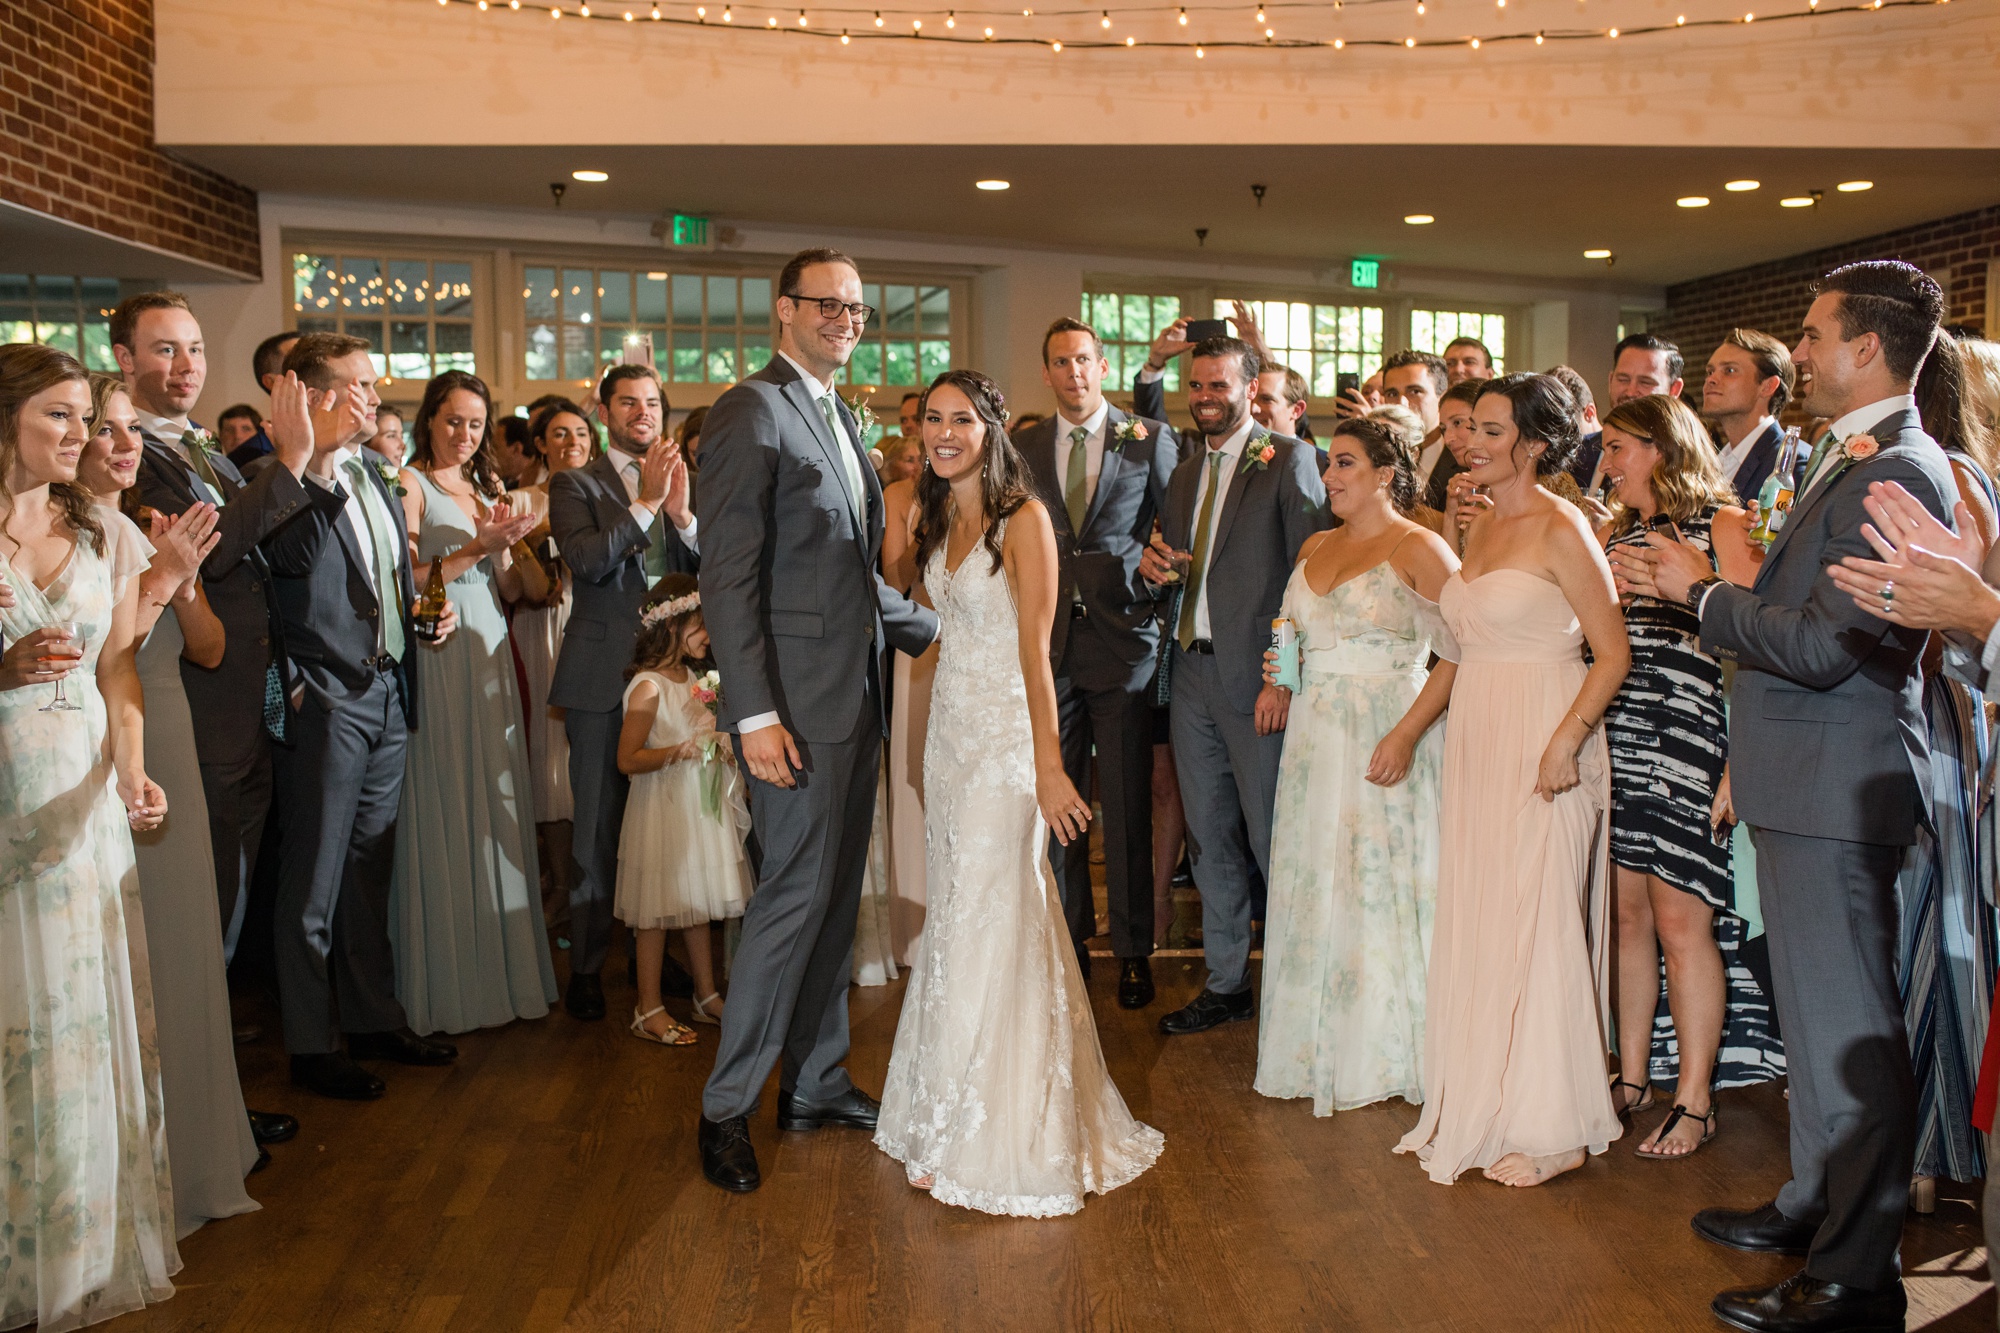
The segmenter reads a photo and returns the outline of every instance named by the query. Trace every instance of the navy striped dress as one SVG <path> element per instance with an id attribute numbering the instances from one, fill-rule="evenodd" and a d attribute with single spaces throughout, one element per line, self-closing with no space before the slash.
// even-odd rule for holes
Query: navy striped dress
<path id="1" fill-rule="evenodd" d="M 1699 620 L 1685 605 L 1636 596 L 1624 607 L 1632 658 L 1630 672 L 1604 718 L 1612 765 L 1611 858 L 1617 866 L 1653 876 L 1704 901 L 1715 910 L 1714 927 L 1726 974 L 1725 1019 L 1712 1086 L 1735 1087 L 1765 1081 L 1784 1073 L 1783 1051 L 1768 998 L 1742 957 L 1748 926 L 1738 910 L 1730 849 L 1710 836 L 1709 812 L 1726 765 L 1727 743 L 1722 663 L 1699 650 Z M 1663 958 L 1660 999 L 1654 1023 L 1648 1075 L 1657 1083 L 1670 1087 L 1678 1081 L 1678 1044 L 1666 999 Z M 1709 553 L 1714 506 L 1678 526 L 1687 542 Z M 1643 545 L 1648 531 L 1640 527 L 1613 539 L 1609 546 Z"/>

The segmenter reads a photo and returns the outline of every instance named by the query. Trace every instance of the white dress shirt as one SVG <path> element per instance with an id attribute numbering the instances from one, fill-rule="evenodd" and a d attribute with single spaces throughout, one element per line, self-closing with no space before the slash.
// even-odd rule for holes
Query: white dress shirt
<path id="1" fill-rule="evenodd" d="M 1416 492 L 1421 495 L 1427 486 L 1435 469 L 1446 448 L 1440 431 L 1437 438 L 1421 449 L 1415 469 Z"/>
<path id="2" fill-rule="evenodd" d="M 1226 460 L 1217 472 L 1217 492 L 1210 518 L 1211 535 L 1220 523 L 1233 477 L 1237 473 L 1248 438 L 1259 423 L 1246 414 L 1243 423 L 1217 447 L 1211 446 L 1210 452 L 1224 455 Z M 1209 610 L 1209 582 L 1206 567 L 1201 572 L 1200 585 L 1195 606 L 1194 637 L 1198 639 L 1212 638 Z M 1204 454 L 1200 459 L 1196 490 L 1190 515 L 1191 523 L 1199 520 L 1211 465 L 1209 454 Z M 1200 545 L 1198 533 L 1190 529 L 1189 551 Z M 1212 534 L 1207 554 L 1211 565 L 1215 552 Z"/>
<path id="3" fill-rule="evenodd" d="M 608 450 L 627 492 L 632 516 L 642 530 L 649 533 L 658 514 L 638 500 L 642 458 L 612 446 Z M 688 527 L 675 529 L 688 549 L 698 555 L 698 521 L 691 513 Z"/>
<path id="4" fill-rule="evenodd" d="M 1086 505 L 1089 497 L 1093 497 L 1101 474 L 1109 407 L 1108 403 L 1101 401 L 1098 407 L 1090 417 L 1081 421 L 1072 421 L 1058 410 L 1055 468 L 1057 487 L 1067 500 L 1065 486 L 1073 445 L 1071 435 L 1079 425 L 1088 432 L 1084 441 L 1085 455 L 1085 485 Z"/>
<path id="5" fill-rule="evenodd" d="M 1745 462 L 1757 442 L 1764 436 L 1765 432 L 1778 424 L 1774 418 L 1768 415 L 1761 418 L 1742 440 L 1731 445 L 1721 453 L 1719 460 L 1721 474 L 1725 481 L 1732 481 Z M 1747 503 L 1755 501 L 1756 497 L 1740 497 Z"/>

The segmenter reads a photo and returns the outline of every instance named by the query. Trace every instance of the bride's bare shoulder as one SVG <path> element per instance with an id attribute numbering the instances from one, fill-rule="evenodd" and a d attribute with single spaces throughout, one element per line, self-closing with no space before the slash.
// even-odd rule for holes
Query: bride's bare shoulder
<path id="1" fill-rule="evenodd" d="M 1009 519 L 1003 541 L 1003 548 L 1022 540 L 1039 541 L 1044 539 L 1053 540 L 1053 527 L 1046 508 L 1038 499 L 1028 498 Z"/>

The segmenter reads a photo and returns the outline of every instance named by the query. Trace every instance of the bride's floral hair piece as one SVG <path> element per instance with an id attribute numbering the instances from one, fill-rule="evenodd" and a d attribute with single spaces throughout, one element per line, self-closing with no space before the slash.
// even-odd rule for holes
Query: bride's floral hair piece
<path id="1" fill-rule="evenodd" d="M 625 672 L 627 680 L 641 671 L 692 663 L 696 660 L 687 648 L 687 640 L 702 621 L 698 583 L 693 575 L 671 573 L 664 576 L 655 584 L 639 617 L 639 629 L 634 639 L 632 663 Z"/>

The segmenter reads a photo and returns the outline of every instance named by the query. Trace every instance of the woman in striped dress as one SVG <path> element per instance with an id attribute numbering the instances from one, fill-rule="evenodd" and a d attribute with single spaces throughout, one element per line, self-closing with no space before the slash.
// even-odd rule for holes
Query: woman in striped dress
<path id="1" fill-rule="evenodd" d="M 1728 845 L 1711 834 L 1710 811 L 1726 771 L 1727 745 L 1722 664 L 1699 648 L 1699 621 L 1685 606 L 1631 594 L 1620 579 L 1633 664 L 1605 719 L 1612 764 L 1612 842 L 1616 895 L 1620 1075 L 1613 1081 L 1614 1102 L 1625 1112 L 1651 1105 L 1653 1082 L 1673 1083 L 1675 1108 L 1634 1149 L 1643 1157 L 1678 1158 L 1696 1151 L 1715 1131 L 1712 1089 L 1763 1081 L 1783 1071 L 1782 1046 L 1773 1032 L 1769 1002 L 1739 954 L 1746 935 Z M 1708 551 L 1722 577 L 1745 585 L 1754 579 L 1757 562 L 1747 538 L 1751 518 L 1735 504 L 1700 418 L 1677 399 L 1656 395 L 1621 404 L 1603 422 L 1604 471 L 1617 504 L 1606 543 L 1614 568 L 1657 527 Z"/>

